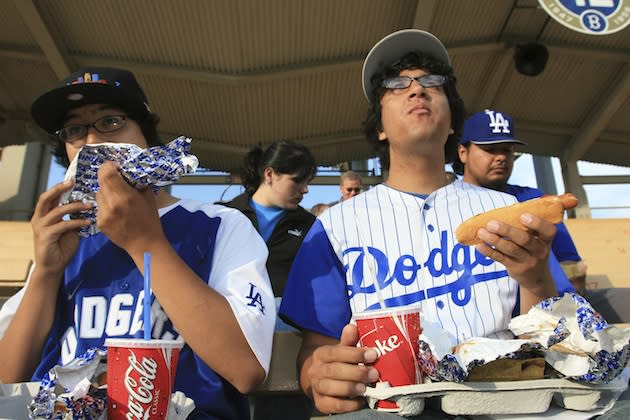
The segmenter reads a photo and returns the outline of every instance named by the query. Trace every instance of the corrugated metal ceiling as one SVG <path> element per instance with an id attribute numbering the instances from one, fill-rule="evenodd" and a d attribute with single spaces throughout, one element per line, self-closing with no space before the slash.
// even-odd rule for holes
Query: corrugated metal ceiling
<path id="1" fill-rule="evenodd" d="M 180 133 L 194 137 L 194 151 L 207 169 L 237 170 L 243 154 L 254 144 L 266 145 L 278 139 L 298 140 L 312 149 L 321 165 L 364 159 L 374 155 L 362 139 L 361 124 L 367 108 L 360 86 L 361 59 L 379 38 L 398 29 L 415 27 L 432 31 L 448 46 L 459 83 L 469 113 L 491 107 L 513 114 L 519 135 L 528 142 L 531 153 L 630 166 L 630 32 L 626 30 L 607 36 L 591 36 L 569 30 L 551 19 L 535 0 L 390 0 L 213 0 L 168 1 L 164 0 L 60 0 L 52 1 L 0 0 L 0 120 L 6 121 L 0 144 L 17 142 L 15 124 L 26 126 L 23 132 L 33 138 L 28 110 L 33 99 L 70 71 L 85 65 L 106 65 L 133 69 L 148 95 L 152 109 L 163 117 L 160 127 L 165 139 Z M 513 45 L 534 40 L 548 45 L 550 58 L 545 72 L 536 77 L 521 76 L 512 65 Z"/>

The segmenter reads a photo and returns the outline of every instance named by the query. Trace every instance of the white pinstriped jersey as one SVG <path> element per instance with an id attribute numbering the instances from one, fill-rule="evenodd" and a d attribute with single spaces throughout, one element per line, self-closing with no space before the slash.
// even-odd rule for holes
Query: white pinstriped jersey
<path id="1" fill-rule="evenodd" d="M 506 267 L 478 253 L 474 247 L 463 246 L 455 240 L 454 231 L 462 221 L 483 211 L 512 204 L 517 200 L 510 195 L 456 181 L 423 198 L 381 184 L 351 199 L 340 203 L 322 214 L 307 236 L 294 262 L 280 311 L 284 318 L 299 327 L 333 337 L 339 337 L 343 327 L 350 320 L 351 314 L 379 308 L 379 294 L 387 307 L 420 303 L 424 319 L 438 323 L 459 341 L 475 336 L 496 336 L 505 332 L 516 302 L 518 283 L 507 275 Z"/>

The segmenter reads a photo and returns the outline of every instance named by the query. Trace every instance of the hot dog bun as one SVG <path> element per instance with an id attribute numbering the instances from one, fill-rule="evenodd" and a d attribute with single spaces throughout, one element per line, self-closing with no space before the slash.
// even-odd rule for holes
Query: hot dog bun
<path id="1" fill-rule="evenodd" d="M 461 244 L 468 245 L 474 245 L 481 242 L 477 236 L 477 231 L 481 228 L 486 226 L 489 221 L 496 220 L 518 228 L 527 231 L 527 229 L 520 221 L 520 216 L 524 213 L 530 213 L 551 223 L 556 224 L 562 221 L 564 211 L 575 207 L 578 203 L 577 197 L 569 193 L 561 195 L 549 195 L 514 204 L 509 206 L 495 209 L 476 215 L 464 221 L 455 231 L 456 238 Z"/>

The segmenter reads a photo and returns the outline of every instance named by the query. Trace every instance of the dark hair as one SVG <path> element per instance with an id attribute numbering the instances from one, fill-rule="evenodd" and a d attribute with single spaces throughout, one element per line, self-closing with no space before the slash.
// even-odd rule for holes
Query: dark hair
<path id="1" fill-rule="evenodd" d="M 154 113 L 150 113 L 142 118 L 135 117 L 134 115 L 125 112 L 129 119 L 133 120 L 138 124 L 143 135 L 149 147 L 161 145 L 163 144 L 158 133 L 157 126 L 160 120 L 159 116 Z M 50 134 L 50 139 L 53 144 L 53 155 L 57 163 L 67 168 L 70 162 L 66 151 L 65 144 L 58 136 Z"/>
<path id="2" fill-rule="evenodd" d="M 244 165 L 241 171 L 242 183 L 248 194 L 253 195 L 263 181 L 263 176 L 265 168 L 271 167 L 277 173 L 284 174 L 295 175 L 295 181 L 300 182 L 314 177 L 317 172 L 317 167 L 315 159 L 311 152 L 303 145 L 289 141 L 279 141 L 273 143 L 263 152 L 262 147 L 256 146 L 247 153 L 244 158 Z"/>
<path id="3" fill-rule="evenodd" d="M 433 74 L 444 75 L 448 79 L 443 88 L 448 101 L 451 114 L 451 127 L 455 133 L 448 137 L 445 147 L 445 164 L 453 161 L 457 153 L 457 148 L 465 116 L 464 103 L 456 88 L 456 78 L 453 73 L 451 66 L 422 53 L 410 52 L 382 72 L 375 74 L 371 82 L 374 87 L 371 93 L 371 99 L 366 118 L 363 124 L 364 133 L 368 141 L 374 148 L 380 157 L 382 168 L 389 168 L 389 142 L 378 140 L 379 132 L 382 128 L 381 115 L 381 106 L 380 101 L 387 90 L 381 83 L 385 78 L 397 76 L 404 70 L 411 69 L 423 69 Z"/>
<path id="4" fill-rule="evenodd" d="M 465 166 L 461 161 L 459 157 L 459 153 L 456 153 L 455 157 L 452 163 L 452 167 L 454 172 L 458 175 L 463 175 Z M 464 147 L 469 150 L 471 142 L 467 142 L 467 143 L 461 145 Z"/>

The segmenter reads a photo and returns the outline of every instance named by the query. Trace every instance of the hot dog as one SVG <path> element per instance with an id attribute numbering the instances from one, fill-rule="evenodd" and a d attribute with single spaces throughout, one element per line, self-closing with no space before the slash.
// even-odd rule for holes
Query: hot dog
<path id="1" fill-rule="evenodd" d="M 468 245 L 474 245 L 481 242 L 477 235 L 477 231 L 481 228 L 486 226 L 489 221 L 496 220 L 510 225 L 526 231 L 528 230 L 520 221 L 520 216 L 524 213 L 530 213 L 551 223 L 556 224 L 562 222 L 564 210 L 576 207 L 578 203 L 577 197 L 569 193 L 559 195 L 549 195 L 514 204 L 509 206 L 495 209 L 476 215 L 464 221 L 455 231 L 456 238 L 461 244 Z"/>

